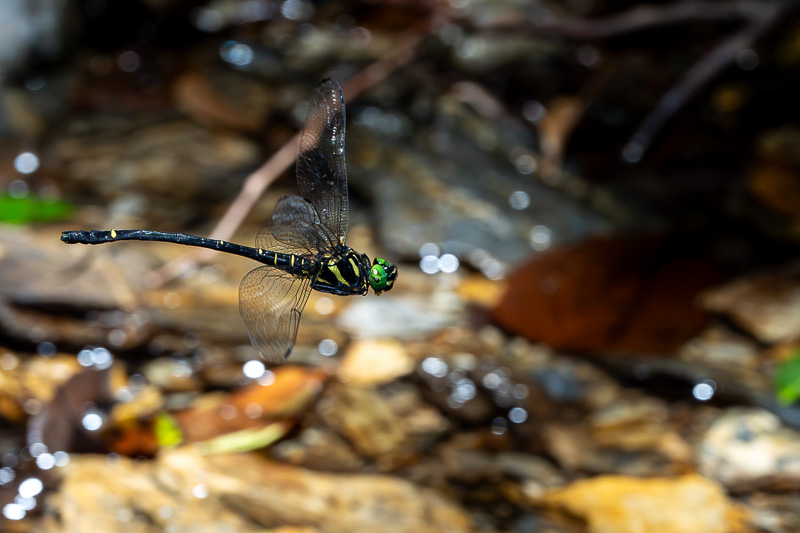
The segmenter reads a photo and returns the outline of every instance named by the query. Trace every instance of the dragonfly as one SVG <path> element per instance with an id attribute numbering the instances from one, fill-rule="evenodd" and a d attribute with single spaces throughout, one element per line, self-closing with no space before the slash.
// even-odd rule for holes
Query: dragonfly
<path id="1" fill-rule="evenodd" d="M 254 248 L 221 240 L 148 230 L 79 230 L 62 232 L 61 241 L 71 244 L 100 244 L 127 240 L 158 241 L 207 248 L 250 258 L 262 264 L 244 276 L 239 288 L 239 310 L 252 344 L 264 359 L 277 365 L 290 356 L 295 344 L 301 316 L 312 290 L 337 295 L 366 295 L 370 288 L 378 295 L 393 288 L 398 274 L 397 266 L 377 257 L 371 264 L 367 255 L 354 250 L 346 244 L 349 221 L 349 205 L 345 157 L 345 104 L 341 88 L 335 80 L 325 79 L 316 89 L 310 101 L 306 121 L 301 134 L 296 166 L 296 176 L 300 195 L 287 195 L 280 198 L 272 215 L 263 225 L 257 234 Z"/>

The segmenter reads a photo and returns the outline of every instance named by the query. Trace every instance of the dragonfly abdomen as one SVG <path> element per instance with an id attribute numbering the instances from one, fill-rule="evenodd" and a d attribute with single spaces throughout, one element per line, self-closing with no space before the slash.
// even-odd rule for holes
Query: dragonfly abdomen
<path id="1" fill-rule="evenodd" d="M 289 254 L 271 251 L 270 250 L 258 249 L 258 255 L 257 260 L 262 263 L 269 266 L 274 266 L 291 274 L 299 276 L 311 276 L 314 272 L 314 268 L 318 263 L 298 255 L 294 254 Z"/>
<path id="2" fill-rule="evenodd" d="M 62 232 L 61 241 L 72 244 L 98 244 L 128 240 L 167 242 L 191 246 L 201 247 L 233 254 L 253 259 L 259 260 L 259 250 L 222 240 L 212 239 L 177 233 L 170 233 L 148 230 L 129 230 L 89 231 L 82 230 L 78 231 L 68 231 Z"/>

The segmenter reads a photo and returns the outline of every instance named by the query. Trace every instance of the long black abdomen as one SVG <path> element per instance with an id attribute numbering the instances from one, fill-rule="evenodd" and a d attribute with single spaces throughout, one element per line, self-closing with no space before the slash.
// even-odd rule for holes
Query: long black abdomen
<path id="1" fill-rule="evenodd" d="M 206 238 L 176 233 L 167 233 L 149 230 L 125 230 L 91 231 L 80 230 L 63 232 L 61 238 L 63 242 L 71 244 L 100 244 L 128 240 L 166 242 L 205 248 L 233 254 L 249 258 L 267 265 L 272 266 L 299 276 L 308 276 L 313 270 L 313 262 L 299 256 L 269 251 L 240 245 L 226 241 Z"/>
<path id="2" fill-rule="evenodd" d="M 259 254 L 256 260 L 266 265 L 275 267 L 298 276 L 309 276 L 315 273 L 315 270 L 319 268 L 315 262 L 297 255 L 275 252 L 267 250 L 258 249 L 257 252 Z"/>

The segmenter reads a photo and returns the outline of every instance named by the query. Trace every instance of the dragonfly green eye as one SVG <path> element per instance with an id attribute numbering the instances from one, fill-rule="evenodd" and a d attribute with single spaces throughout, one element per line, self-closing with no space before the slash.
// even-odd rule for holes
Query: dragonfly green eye
<path id="1" fill-rule="evenodd" d="M 380 294 L 381 292 L 390 290 L 397 276 L 397 267 L 389 263 L 385 260 L 381 258 L 375 258 L 369 274 L 369 282 L 376 295 Z"/>

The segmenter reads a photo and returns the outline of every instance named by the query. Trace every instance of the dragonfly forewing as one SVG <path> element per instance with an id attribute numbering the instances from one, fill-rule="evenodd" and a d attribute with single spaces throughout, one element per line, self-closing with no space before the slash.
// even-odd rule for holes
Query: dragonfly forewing
<path id="1" fill-rule="evenodd" d="M 337 82 L 327 78 L 316 89 L 309 104 L 306 122 L 301 135 L 296 170 L 298 185 L 301 195 L 309 200 L 316 209 L 322 224 L 331 230 L 342 244 L 346 243 L 349 220 L 348 192 L 345 159 L 345 108 L 342 90 Z"/>

